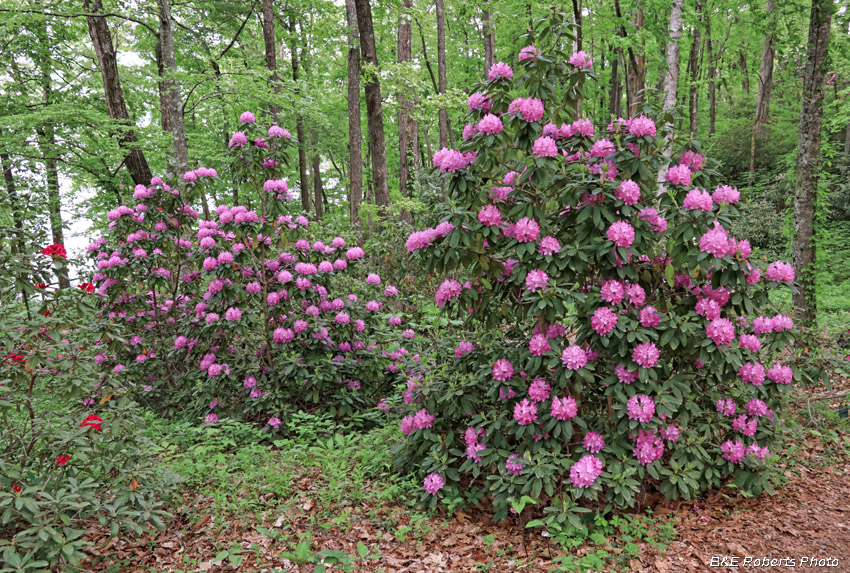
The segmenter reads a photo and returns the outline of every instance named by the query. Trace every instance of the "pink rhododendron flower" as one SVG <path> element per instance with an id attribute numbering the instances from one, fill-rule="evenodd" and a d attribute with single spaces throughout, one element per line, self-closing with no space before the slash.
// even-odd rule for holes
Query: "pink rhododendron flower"
<path id="1" fill-rule="evenodd" d="M 793 379 L 793 372 L 791 368 L 780 364 L 781 363 L 777 363 L 767 371 L 767 377 L 775 383 L 784 384 L 790 384 Z"/>
<path id="2" fill-rule="evenodd" d="M 615 148 L 613 143 L 609 140 L 605 139 L 598 139 L 593 145 L 589 154 L 593 157 L 599 158 L 603 158 L 615 152 Z"/>
<path id="3" fill-rule="evenodd" d="M 718 187 L 712 195 L 714 201 L 719 204 L 737 204 L 740 200 L 740 194 L 737 189 L 727 185 L 723 185 Z"/>
<path id="4" fill-rule="evenodd" d="M 438 491 L 444 488 L 445 482 L 442 476 L 436 473 L 431 473 L 425 478 L 424 483 L 424 488 L 426 492 L 432 495 L 436 495 Z"/>
<path id="5" fill-rule="evenodd" d="M 712 197 L 706 190 L 692 189 L 688 193 L 682 204 L 684 209 L 708 212 L 712 211 L 714 204 Z"/>
<path id="6" fill-rule="evenodd" d="M 476 127 L 477 131 L 485 132 L 485 134 L 492 135 L 500 133 L 503 129 L 503 125 L 499 117 L 493 114 L 486 114 L 479 122 Z"/>
<path id="7" fill-rule="evenodd" d="M 556 157 L 558 153 L 558 149 L 555 140 L 547 136 L 542 136 L 533 143 L 532 152 L 535 156 L 543 158 L 549 158 Z"/>
<path id="8" fill-rule="evenodd" d="M 482 207 L 478 214 L 478 220 L 483 224 L 489 226 L 495 226 L 501 224 L 501 212 L 495 205 L 489 204 Z"/>
<path id="9" fill-rule="evenodd" d="M 745 448 L 743 443 L 738 440 L 728 440 L 721 445 L 722 457 L 733 463 L 737 464 L 742 461 L 745 455 Z"/>
<path id="10" fill-rule="evenodd" d="M 654 306 L 646 306 L 639 312 L 639 321 L 641 325 L 646 328 L 652 328 L 657 327 L 660 323 L 661 318 Z"/>
<path id="11" fill-rule="evenodd" d="M 622 201 L 627 205 L 633 205 L 640 201 L 641 193 L 639 185 L 631 180 L 624 180 L 617 188 L 615 192 L 616 198 Z"/>
<path id="12" fill-rule="evenodd" d="M 753 416 L 759 417 L 764 416 L 768 414 L 769 410 L 765 402 L 759 399 L 754 398 L 747 403 L 745 407 L 748 413 Z"/>
<path id="13" fill-rule="evenodd" d="M 634 117 L 628 120 L 628 128 L 630 134 L 636 137 L 648 136 L 655 137 L 656 135 L 656 127 L 652 119 L 648 118 L 644 115 L 639 115 L 641 116 Z"/>
<path id="14" fill-rule="evenodd" d="M 525 282 L 527 290 L 534 292 L 538 290 L 544 290 L 548 287 L 549 277 L 546 273 L 540 270 L 532 270 L 527 274 Z"/>
<path id="15" fill-rule="evenodd" d="M 601 299 L 612 304 L 619 304 L 623 299 L 625 295 L 625 290 L 622 284 L 617 281 L 610 280 L 603 283 L 600 292 Z"/>
<path id="16" fill-rule="evenodd" d="M 635 447 L 633 450 L 633 454 L 640 464 L 645 466 L 662 457 L 664 452 L 664 446 L 663 439 L 652 431 L 648 431 L 641 429 L 638 432 L 638 436 L 635 442 Z"/>
<path id="17" fill-rule="evenodd" d="M 532 337 L 529 343 L 529 351 L 534 356 L 541 356 L 552 349 L 547 338 L 544 334 L 537 334 Z"/>
<path id="18" fill-rule="evenodd" d="M 533 423 L 537 418 L 537 408 L 535 404 L 527 399 L 523 399 L 522 401 L 515 404 L 513 414 L 514 420 L 518 422 L 519 425 L 527 425 Z"/>
<path id="19" fill-rule="evenodd" d="M 541 238 L 538 247 L 538 253 L 545 256 L 552 255 L 560 251 L 561 246 L 557 239 L 550 236 L 545 237 Z"/>
<path id="20" fill-rule="evenodd" d="M 503 359 L 499 359 L 494 364 L 492 368 L 492 375 L 494 380 L 501 381 L 506 381 L 513 377 L 514 372 L 514 368 L 510 361 Z"/>
<path id="21" fill-rule="evenodd" d="M 490 106 L 489 98 L 484 93 L 476 92 L 469 96 L 468 101 L 468 108 L 470 111 L 477 110 L 488 110 Z"/>
<path id="22" fill-rule="evenodd" d="M 675 426 L 671 425 L 666 427 L 659 430 L 659 435 L 664 439 L 671 442 L 675 442 L 679 439 L 680 435 L 679 429 Z"/>
<path id="23" fill-rule="evenodd" d="M 587 362 L 587 355 L 584 349 L 577 345 L 571 345 L 563 349 L 561 356 L 561 361 L 568 370 L 577 370 L 584 367 Z"/>
<path id="24" fill-rule="evenodd" d="M 638 379 L 640 373 L 636 370 L 629 370 L 623 366 L 618 363 L 615 367 L 615 373 L 621 383 L 630 384 Z"/>
<path id="25" fill-rule="evenodd" d="M 633 349 L 632 356 L 632 360 L 642 368 L 653 368 L 657 363 L 660 356 L 660 352 L 654 343 L 650 342 L 646 342 L 638 345 Z"/>
<path id="26" fill-rule="evenodd" d="M 597 457 L 593 455 L 586 455 L 579 459 L 570 469 L 570 482 L 577 488 L 587 488 L 593 485 L 597 479 L 601 476 L 603 469 L 603 462 Z"/>
<path id="27" fill-rule="evenodd" d="M 490 81 L 511 80 L 513 77 L 513 71 L 510 66 L 500 61 L 493 65 L 488 72 L 488 77 Z"/>
<path id="28" fill-rule="evenodd" d="M 540 53 L 532 44 L 521 49 L 518 58 L 519 61 L 522 62 L 526 60 L 536 60 L 537 57 L 539 57 Z"/>
<path id="29" fill-rule="evenodd" d="M 593 60 L 589 56 L 588 54 L 583 51 L 579 51 L 571 55 L 569 59 L 569 63 L 577 69 L 580 70 L 586 70 L 591 68 L 593 64 Z"/>
<path id="30" fill-rule="evenodd" d="M 605 442 L 601 434 L 594 432 L 587 432 L 582 442 L 583 448 L 593 454 L 600 452 L 605 446 Z"/>
<path id="31" fill-rule="evenodd" d="M 681 165 L 670 167 L 667 172 L 666 181 L 674 185 L 679 185 L 686 186 L 691 184 L 691 170 L 686 166 Z"/>
<path id="32" fill-rule="evenodd" d="M 608 307 L 599 307 L 594 313 L 591 318 L 591 326 L 595 332 L 601 336 L 605 336 L 611 332 L 616 326 L 618 322 L 618 316 Z"/>
<path id="33" fill-rule="evenodd" d="M 528 390 L 528 397 L 533 402 L 541 402 L 546 401 L 549 397 L 551 388 L 544 378 L 537 377 L 533 381 Z"/>
<path id="34" fill-rule="evenodd" d="M 461 341 L 455 349 L 455 357 L 459 358 L 473 351 L 474 347 L 473 343 L 466 341 Z"/>
<path id="35" fill-rule="evenodd" d="M 730 320 L 725 318 L 718 318 L 711 321 L 706 327 L 706 336 L 715 342 L 718 347 L 727 346 L 735 339 L 735 335 L 734 326 Z"/>
<path id="36" fill-rule="evenodd" d="M 703 252 L 714 255 L 716 257 L 722 257 L 730 254 L 734 254 L 734 246 L 730 244 L 728 234 L 726 230 L 715 221 L 715 226 L 711 229 L 701 236 L 699 243 L 700 249 Z"/>
<path id="37" fill-rule="evenodd" d="M 768 266 L 765 273 L 766 278 L 771 281 L 778 282 L 792 282 L 795 278 L 795 272 L 793 266 L 782 261 L 775 261 Z"/>
<path id="38" fill-rule="evenodd" d="M 569 397 L 560 398 L 556 396 L 552 400 L 550 410 L 552 417 L 562 421 L 570 420 L 577 415 L 577 403 L 574 398 L 567 396 Z"/>
<path id="39" fill-rule="evenodd" d="M 716 408 L 717 412 L 722 415 L 728 417 L 733 416 L 736 412 L 736 405 L 734 401 L 730 398 L 722 398 L 717 401 Z"/>
<path id="40" fill-rule="evenodd" d="M 540 228 L 537 222 L 527 217 L 524 217 L 516 223 L 514 230 L 516 240 L 520 242 L 533 242 L 537 240 L 540 232 Z"/>
<path id="41" fill-rule="evenodd" d="M 524 466 L 519 460 L 518 462 L 519 457 L 517 454 L 513 454 L 508 457 L 505 463 L 505 467 L 508 472 L 514 476 L 519 476 L 522 472 Z"/>
<path id="42" fill-rule="evenodd" d="M 636 420 L 642 423 L 646 423 L 651 420 L 655 412 L 655 404 L 652 398 L 646 395 L 641 394 L 632 396 L 627 403 L 627 414 L 629 419 Z"/>
<path id="43" fill-rule="evenodd" d="M 760 386 L 763 384 L 765 377 L 765 369 L 759 362 L 747 362 L 741 366 L 738 372 L 744 382 L 752 384 L 756 386 Z"/>
<path id="44" fill-rule="evenodd" d="M 634 228 L 627 221 L 616 221 L 607 229 L 607 238 L 618 246 L 624 248 L 630 248 L 634 242 L 635 236 Z"/>

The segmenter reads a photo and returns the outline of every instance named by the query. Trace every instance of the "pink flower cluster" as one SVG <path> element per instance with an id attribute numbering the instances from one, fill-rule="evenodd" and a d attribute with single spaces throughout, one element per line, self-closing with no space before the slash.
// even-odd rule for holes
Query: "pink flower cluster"
<path id="1" fill-rule="evenodd" d="M 604 465 L 601 459 L 593 455 L 585 455 L 572 465 L 570 472 L 570 480 L 573 485 L 578 488 L 587 488 L 593 485 L 597 479 L 601 476 Z"/>
<path id="2" fill-rule="evenodd" d="M 438 168 L 444 173 L 453 173 L 461 169 L 466 168 L 475 161 L 477 154 L 471 151 L 464 153 L 453 149 L 449 149 L 445 147 L 435 153 L 433 157 L 433 165 Z"/>

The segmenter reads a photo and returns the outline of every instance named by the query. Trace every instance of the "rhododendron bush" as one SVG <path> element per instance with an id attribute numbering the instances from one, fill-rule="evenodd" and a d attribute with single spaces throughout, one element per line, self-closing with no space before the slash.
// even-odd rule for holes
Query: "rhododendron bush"
<path id="1" fill-rule="evenodd" d="M 696 142 L 673 142 L 670 154 L 663 152 L 665 130 L 645 114 L 600 126 L 574 112 L 594 68 L 586 53 L 570 54 L 528 46 L 513 65 L 497 63 L 469 99 L 469 122 L 460 149 L 437 151 L 433 163 L 445 174 L 453 214 L 435 228 L 412 233 L 407 250 L 426 261 L 429 271 L 442 277 L 434 299 L 446 314 L 466 320 L 473 334 L 457 343 L 447 375 L 424 375 L 410 382 L 401 427 L 404 438 L 401 463 L 418 465 L 426 498 L 454 497 L 467 488 L 492 498 L 497 517 L 504 517 L 511 502 L 527 494 L 574 518 L 582 499 L 610 508 L 633 506 L 642 487 L 655 487 L 668 497 L 691 497 L 735 474 L 737 486 L 757 492 L 770 484 L 764 473 L 781 421 L 778 409 L 795 376 L 782 351 L 794 339 L 793 319 L 769 310 L 768 290 L 792 285 L 795 273 L 788 263 L 776 262 L 763 269 L 750 258 L 750 245 L 727 231 L 739 214 L 739 191 L 720 183 Z"/>
<path id="2" fill-rule="evenodd" d="M 363 268 L 364 250 L 339 237 L 316 240 L 306 217 L 292 213 L 292 196 L 282 175 L 291 141 L 288 131 L 276 126 L 261 131 L 249 111 L 241 115 L 242 126 L 229 142 L 233 157 L 232 184 L 240 186 L 246 205 L 219 205 L 207 221 L 191 206 L 199 188 L 218 173 L 202 167 L 184 175 L 182 184 L 171 187 L 158 178 L 135 189 L 136 205 L 119 207 L 109 213 L 109 237 L 96 240 L 89 248 L 99 268 L 94 278 L 110 318 L 126 323 L 136 335 L 127 340 L 115 340 L 96 357 L 102 366 L 131 380 L 137 397 L 167 413 L 188 412 L 212 424 L 224 415 L 262 422 L 277 430 L 286 414 L 296 408 L 326 407 L 331 413 L 350 413 L 365 406 L 372 407 L 393 381 L 394 361 L 408 353 L 400 344 L 406 327 L 403 318 L 390 308 L 398 290 Z"/>

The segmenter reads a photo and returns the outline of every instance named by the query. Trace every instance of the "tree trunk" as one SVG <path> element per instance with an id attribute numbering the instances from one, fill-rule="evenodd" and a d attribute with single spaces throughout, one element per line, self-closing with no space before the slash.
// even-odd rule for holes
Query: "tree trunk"
<path id="1" fill-rule="evenodd" d="M 175 167 L 178 175 L 185 173 L 188 169 L 188 151 L 179 81 L 176 78 L 177 69 L 170 4 L 170 0 L 159 0 L 160 41 L 162 53 L 163 65 L 167 74 L 163 80 L 166 90 L 172 136 Z"/>
<path id="2" fill-rule="evenodd" d="M 628 113 L 630 117 L 637 115 L 643 106 L 645 99 L 645 83 L 646 67 L 645 56 L 643 52 L 644 42 L 641 41 L 641 53 L 636 53 L 630 44 L 626 51 L 628 62 L 621 47 L 620 56 L 623 62 L 626 79 L 626 90 Z M 643 0 L 639 0 L 633 7 L 632 24 L 638 36 L 645 23 L 645 6 Z M 623 17 L 619 0 L 615 0 L 614 6 L 615 14 L 619 20 Z M 628 36 L 625 28 L 622 24 L 619 31 L 620 37 L 624 39 Z"/>
<path id="3" fill-rule="evenodd" d="M 758 88 L 755 115 L 751 138 L 749 173 L 754 174 L 756 143 L 757 139 L 764 134 L 766 124 L 769 122 L 769 108 L 771 96 L 773 79 L 773 72 L 775 52 L 773 48 L 774 31 L 774 20 L 773 16 L 774 6 L 772 2 L 768 0 L 766 10 L 768 16 L 767 29 L 763 42 L 758 79 Z"/>
<path id="4" fill-rule="evenodd" d="M 745 53 L 742 49 L 739 53 L 739 63 L 740 71 L 742 75 L 742 88 L 748 95 L 750 92 L 750 86 L 748 73 L 747 58 Z"/>
<path id="5" fill-rule="evenodd" d="M 410 197 L 412 184 L 410 173 L 415 154 L 415 148 L 413 144 L 416 137 L 417 125 L 412 116 L 413 106 L 413 99 L 404 95 L 403 90 L 398 93 L 398 126 L 400 163 L 399 168 L 399 190 L 402 197 Z M 410 20 L 411 14 L 412 0 L 403 0 L 402 9 L 399 15 L 397 51 L 397 62 L 401 64 L 411 61 L 412 55 L 412 33 Z M 412 215 L 409 211 L 405 211 L 401 213 L 402 220 L 412 224 Z"/>
<path id="6" fill-rule="evenodd" d="M 304 124 L 302 115 L 298 114 L 296 117 L 296 131 L 298 142 L 298 152 L 299 184 L 301 197 L 302 209 L 309 214 L 311 208 L 310 186 L 307 171 L 307 156 L 305 146 L 306 145 Z M 288 23 L 289 23 L 291 59 L 293 81 L 295 85 L 294 90 L 296 101 L 300 95 L 299 74 L 298 42 L 296 32 L 296 25 L 294 19 L 290 13 Z"/>
<path id="7" fill-rule="evenodd" d="M 21 204 L 18 197 L 14 177 L 12 163 L 10 157 L 7 153 L 3 152 L 0 155 L 0 169 L 2 169 L 9 201 L 9 206 L 14 224 L 18 232 L 23 231 L 23 218 L 20 210 Z M 18 253 L 22 248 L 21 237 L 19 235 L 16 242 Z M 13 243 L 13 251 L 15 247 Z"/>
<path id="8" fill-rule="evenodd" d="M 710 15 L 707 11 L 705 14 L 706 34 L 706 60 L 708 64 L 708 69 L 707 73 L 708 79 L 709 120 L 709 139 L 715 133 L 716 113 L 716 88 L 715 84 L 716 70 L 716 63 L 714 59 L 712 38 L 711 31 L 711 22 Z"/>
<path id="9" fill-rule="evenodd" d="M 161 128 L 163 132 L 171 133 L 172 129 L 171 126 L 167 88 L 167 84 L 165 80 L 166 72 L 163 59 L 161 38 L 158 38 L 155 47 L 155 57 L 157 66 L 158 84 L 158 90 L 161 120 Z"/>
<path id="10" fill-rule="evenodd" d="M 275 100 L 275 96 L 280 93 L 281 88 L 278 84 L 278 80 L 276 72 L 276 47 L 274 21 L 274 11 L 273 0 L 263 0 L 263 34 L 266 66 L 270 73 L 269 79 L 272 89 L 273 96 L 269 107 L 273 122 L 278 124 L 278 118 L 279 108 Z"/>
<path id="11" fill-rule="evenodd" d="M 581 0 L 572 0 L 573 15 L 576 28 L 576 38 L 575 42 L 576 46 L 576 51 L 581 51 L 583 47 L 582 18 L 583 9 Z"/>
<path id="12" fill-rule="evenodd" d="M 699 98 L 698 82 L 699 78 L 700 49 L 702 40 L 700 24 L 698 23 L 694 28 L 692 35 L 692 41 L 688 67 L 690 71 L 689 100 L 689 129 L 692 137 L 696 139 L 698 132 Z M 704 0 L 697 0 L 695 7 L 697 18 L 702 20 L 702 15 Z"/>
<path id="13" fill-rule="evenodd" d="M 495 64 L 495 34 L 493 30 L 493 23 L 490 11 L 489 10 L 489 0 L 485 4 L 486 9 L 482 9 L 483 34 L 485 58 L 485 70 L 489 71 L 489 69 Z"/>
<path id="14" fill-rule="evenodd" d="M 679 41 L 681 37 L 683 4 L 685 0 L 673 0 L 666 41 L 666 71 L 664 76 L 662 110 L 669 110 L 677 104 L 677 92 L 679 72 L 679 62 L 680 50 Z M 665 125 L 667 133 L 664 140 L 663 153 L 668 156 L 672 151 L 673 128 L 672 122 Z M 662 165 L 658 173 L 659 193 L 664 191 L 663 183 L 666 178 L 668 166 Z"/>
<path id="15" fill-rule="evenodd" d="M 619 74 L 619 58 L 617 51 L 613 51 L 611 61 L 611 72 L 609 88 L 609 115 L 613 118 L 621 117 L 621 86 Z"/>
<path id="16" fill-rule="evenodd" d="M 793 259 L 799 290 L 793 293 L 793 302 L 796 315 L 804 325 L 814 326 L 817 314 L 815 283 L 816 246 L 814 240 L 815 201 L 818 183 L 818 166 L 822 124 L 825 74 L 832 12 L 833 6 L 831 0 L 812 0 L 807 52 L 804 76 L 796 169 L 796 185 L 794 197 L 794 226 Z"/>
<path id="17" fill-rule="evenodd" d="M 89 34 L 93 43 L 103 81 L 106 106 L 109 117 L 123 126 L 117 136 L 118 145 L 127 153 L 124 162 L 128 169 L 135 184 L 149 185 L 152 175 L 142 150 L 137 145 L 138 140 L 130 121 L 119 77 L 115 50 L 105 16 L 99 15 L 103 12 L 101 0 L 83 0 L 83 7 L 90 15 L 86 16 Z"/>
<path id="18" fill-rule="evenodd" d="M 350 223 L 355 230 L 362 233 L 362 226 L 359 214 L 359 209 L 363 195 L 363 172 L 360 91 L 360 55 L 356 8 L 353 0 L 346 0 L 346 12 L 348 29 L 348 141 L 350 182 L 349 187 L 349 213 Z"/>
<path id="19" fill-rule="evenodd" d="M 355 0 L 362 56 L 364 61 L 372 67 L 364 87 L 367 112 L 367 121 L 372 168 L 372 180 L 374 184 L 374 197 L 382 219 L 387 216 L 387 208 L 389 204 L 388 181 L 381 92 L 378 72 L 379 68 L 372 19 L 370 0 Z"/>
<path id="20" fill-rule="evenodd" d="M 437 33 L 438 85 L 438 94 L 445 94 L 447 87 L 445 21 L 443 0 L 435 0 L 436 4 Z M 449 136 L 450 130 L 447 110 L 442 105 L 439 109 L 439 145 L 441 148 L 449 146 Z"/>
<path id="21" fill-rule="evenodd" d="M 316 219 L 319 221 L 323 219 L 323 203 L 322 205 L 323 188 L 321 176 L 320 157 L 318 150 L 314 148 L 314 154 L 312 157 L 312 174 L 314 193 L 314 202 Z M 317 143 L 317 139 L 314 133 L 314 144 Z"/>

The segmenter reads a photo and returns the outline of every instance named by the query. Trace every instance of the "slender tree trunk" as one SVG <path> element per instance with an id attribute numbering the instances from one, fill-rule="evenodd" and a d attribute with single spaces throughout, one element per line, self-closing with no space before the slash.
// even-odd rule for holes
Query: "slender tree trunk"
<path id="1" fill-rule="evenodd" d="M 92 40 L 103 79 L 105 100 L 109 117 L 123 126 L 117 136 L 118 145 L 128 153 L 124 162 L 128 169 L 135 184 L 149 185 L 152 175 L 143 152 L 137 145 L 138 139 L 132 127 L 119 77 L 115 50 L 105 16 L 100 15 L 103 11 L 101 0 L 83 0 L 83 7 L 90 15 L 86 16 L 89 34 Z"/>
<path id="2" fill-rule="evenodd" d="M 314 193 L 314 201 L 316 220 L 322 220 L 323 216 L 323 204 L 322 200 L 323 194 L 323 188 L 321 176 L 321 160 L 317 149 L 314 148 L 314 154 L 312 157 L 312 174 Z M 317 143 L 317 139 L 314 133 L 314 144 Z"/>
<path id="3" fill-rule="evenodd" d="M 159 0 L 159 33 L 164 67 L 167 74 L 163 80 L 166 90 L 173 144 L 175 167 L 178 174 L 182 174 L 188 170 L 188 148 L 184 120 L 182 101 L 179 82 L 176 78 L 177 69 L 170 2 L 170 0 Z"/>
<path id="4" fill-rule="evenodd" d="M 399 191 L 403 197 L 411 197 L 412 180 L 410 176 L 411 167 L 415 157 L 413 144 L 416 137 L 417 125 L 412 116 L 413 106 L 413 97 L 406 97 L 401 90 L 398 95 L 398 126 L 400 163 L 399 168 Z M 411 14 L 412 0 L 404 0 L 399 16 L 397 51 L 397 60 L 399 64 L 409 62 L 412 57 L 412 43 Z M 412 223 L 412 213 L 405 211 L 401 213 L 401 218 L 408 223 Z"/>
<path id="5" fill-rule="evenodd" d="M 692 137 L 696 138 L 698 134 L 699 106 L 699 93 L 698 86 L 700 66 L 700 50 L 702 41 L 700 24 L 697 24 L 694 28 L 692 35 L 692 41 L 689 59 L 690 81 L 688 97 L 689 109 L 689 129 Z M 697 18 L 701 20 L 704 6 L 704 0 L 697 0 L 695 6 Z"/>
<path id="6" fill-rule="evenodd" d="M 716 114 L 716 87 L 715 83 L 716 71 L 716 63 L 714 59 L 713 47 L 711 31 L 711 20 L 709 12 L 707 10 L 705 14 L 706 34 L 706 51 L 707 55 L 706 60 L 708 63 L 708 89 L 709 111 L 709 138 L 711 138 L 715 132 Z"/>
<path id="7" fill-rule="evenodd" d="M 582 16 L 583 13 L 582 0 L 572 0 L 573 15 L 576 28 L 576 33 L 575 31 L 576 39 L 575 43 L 576 45 L 576 51 L 581 51 L 583 48 Z"/>
<path id="8" fill-rule="evenodd" d="M 310 188 L 307 170 L 307 161 L 305 132 L 303 118 L 299 113 L 296 117 L 296 131 L 298 142 L 298 147 L 299 185 L 300 189 L 302 208 L 304 211 L 309 213 L 311 206 Z M 288 21 L 289 27 L 292 73 L 294 85 L 294 92 L 296 101 L 300 94 L 298 46 L 298 39 L 295 20 L 290 13 Z"/>
<path id="9" fill-rule="evenodd" d="M 619 57 L 616 51 L 613 51 L 611 61 L 611 72 L 609 88 L 609 115 L 613 118 L 621 117 L 621 86 L 619 74 Z"/>
<path id="10" fill-rule="evenodd" d="M 281 88 L 278 84 L 277 72 L 276 51 L 275 31 L 274 24 L 274 9 L 273 0 L 263 0 L 263 34 L 266 66 L 270 73 L 269 79 L 272 89 L 273 96 L 269 107 L 273 122 L 278 124 L 278 118 L 279 108 L 276 102 L 276 96 L 280 93 Z"/>
<path id="11" fill-rule="evenodd" d="M 485 70 L 489 70 L 494 65 L 496 56 L 495 43 L 495 36 L 491 14 L 489 10 L 489 0 L 486 0 L 485 7 L 482 11 L 483 34 L 485 57 Z"/>
<path id="12" fill-rule="evenodd" d="M 352 227 L 362 233 L 362 226 L 359 214 L 359 210 L 363 194 L 363 173 L 360 91 L 360 55 L 356 8 L 353 0 L 346 0 L 346 12 L 348 28 L 348 141 L 350 182 L 349 187 L 349 216 Z"/>
<path id="13" fill-rule="evenodd" d="M 443 0 L 435 0 L 436 6 L 437 32 L 437 39 L 438 45 L 437 49 L 438 69 L 438 94 L 445 94 L 447 88 L 446 55 L 445 20 Z M 439 147 L 449 147 L 450 129 L 447 110 L 441 106 L 438 113 L 439 117 Z"/>
<path id="14" fill-rule="evenodd" d="M 629 117 L 637 115 L 644 104 L 645 98 L 645 86 L 646 66 L 643 40 L 641 40 L 641 51 L 637 53 L 630 43 L 625 53 L 629 56 L 627 61 L 622 49 L 620 49 L 620 56 L 623 62 L 626 79 L 626 92 Z M 638 36 L 645 23 L 645 7 L 644 0 L 638 0 L 633 7 L 632 24 Z M 614 7 L 616 16 L 621 19 L 623 15 L 619 0 L 615 0 Z M 621 24 L 619 34 L 624 40 L 627 36 L 626 29 Z"/>
<path id="15" fill-rule="evenodd" d="M 750 86 L 748 69 L 747 62 L 747 57 L 745 52 L 742 49 L 739 53 L 739 65 L 740 71 L 742 75 L 742 88 L 748 95 L 750 92 Z"/>
<path id="16" fill-rule="evenodd" d="M 666 71 L 664 75 L 663 94 L 663 102 L 662 109 L 669 110 L 677 104 L 677 93 L 679 73 L 680 40 L 681 36 L 683 6 L 684 0 L 673 0 L 666 42 Z M 672 122 L 665 125 L 667 131 L 663 146 L 664 154 L 669 155 L 672 149 L 673 129 Z M 663 182 L 665 182 L 668 166 L 662 165 L 658 173 L 659 193 L 664 190 Z"/>
<path id="17" fill-rule="evenodd" d="M 23 231 L 23 217 L 20 210 L 21 204 L 18 197 L 14 178 L 12 162 L 8 153 L 0 152 L 0 169 L 2 169 L 7 192 L 12 219 L 15 227 L 19 233 Z M 18 251 L 22 249 L 20 234 L 17 241 Z"/>
<path id="18" fill-rule="evenodd" d="M 768 16 L 767 29 L 763 42 L 758 79 L 758 88 L 755 115 L 751 137 L 749 173 L 751 179 L 755 169 L 755 155 L 757 139 L 764 134 L 766 124 L 769 122 L 769 109 L 773 80 L 773 72 L 775 52 L 773 48 L 774 30 L 774 4 L 768 0 L 766 10 Z"/>
<path id="19" fill-rule="evenodd" d="M 815 284 L 816 246 L 814 240 L 815 201 L 818 183 L 818 165 L 821 140 L 825 76 L 832 11 L 834 7 L 830 0 L 813 0 L 811 11 L 800 120 L 794 201 L 794 228 L 793 259 L 799 290 L 793 293 L 793 302 L 796 314 L 804 325 L 814 326 L 817 315 Z"/>
<path id="20" fill-rule="evenodd" d="M 370 0 L 355 0 L 361 48 L 361 54 L 364 61 L 372 67 L 364 87 L 367 112 L 367 121 L 372 167 L 372 178 L 374 185 L 375 202 L 378 207 L 382 219 L 386 217 L 389 203 L 388 180 L 380 83 L 377 71 L 379 68 L 372 19 Z"/>
<path id="21" fill-rule="evenodd" d="M 163 132 L 171 133 L 172 130 L 167 90 L 167 83 L 165 80 L 166 72 L 163 59 L 161 38 L 158 38 L 155 47 L 155 57 L 157 66 L 158 84 L 158 90 L 160 110 L 161 128 Z M 170 150 L 166 155 L 170 155 Z"/>

